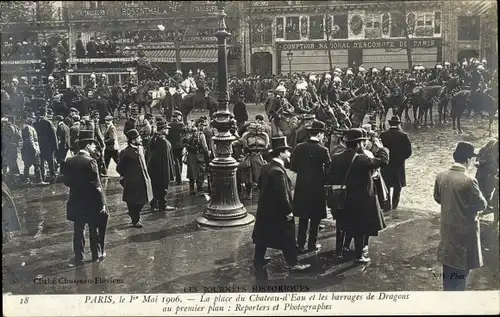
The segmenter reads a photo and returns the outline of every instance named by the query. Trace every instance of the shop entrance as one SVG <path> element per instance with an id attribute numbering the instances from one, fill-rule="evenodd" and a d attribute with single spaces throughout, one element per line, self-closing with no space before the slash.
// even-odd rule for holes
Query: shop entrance
<path id="1" fill-rule="evenodd" d="M 359 48 L 352 48 L 348 50 L 348 67 L 356 69 L 363 63 L 363 50 Z"/>

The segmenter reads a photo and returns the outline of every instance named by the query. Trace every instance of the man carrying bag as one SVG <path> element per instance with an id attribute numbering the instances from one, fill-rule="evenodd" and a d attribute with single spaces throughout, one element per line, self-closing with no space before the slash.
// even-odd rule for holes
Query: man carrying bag
<path id="1" fill-rule="evenodd" d="M 389 152 L 382 144 L 378 138 L 374 140 L 372 151 L 375 157 L 371 158 L 361 151 L 362 143 L 366 138 L 363 133 L 362 129 L 356 128 L 348 131 L 346 135 L 346 150 L 333 156 L 328 175 L 329 184 L 333 185 L 328 191 L 328 204 L 337 223 L 337 230 L 354 236 L 356 260 L 359 263 L 367 263 L 371 261 L 367 256 L 368 237 L 378 235 L 378 231 L 382 230 L 385 226 L 378 198 L 376 194 L 372 176 L 372 170 L 387 165 Z M 342 257 L 342 248 L 343 242 L 342 235 L 337 234 L 336 253 L 338 257 Z"/>

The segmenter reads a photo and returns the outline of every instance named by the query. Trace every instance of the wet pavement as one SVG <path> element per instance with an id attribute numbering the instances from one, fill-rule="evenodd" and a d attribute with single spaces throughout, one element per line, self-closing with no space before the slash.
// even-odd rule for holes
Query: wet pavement
<path id="1" fill-rule="evenodd" d="M 249 291 L 256 285 L 252 269 L 253 246 L 251 240 L 252 226 L 220 230 L 198 229 L 195 220 L 203 212 L 206 202 L 202 197 L 188 195 L 188 183 L 173 187 L 169 194 L 170 203 L 178 208 L 175 212 L 153 213 L 146 206 L 142 213 L 144 229 L 132 228 L 121 198 L 121 188 L 116 177 L 110 177 L 105 184 L 110 213 L 106 242 L 107 257 L 103 263 L 87 263 L 82 267 L 72 267 L 72 224 L 65 219 L 65 202 L 68 190 L 61 184 L 14 191 L 24 231 L 3 245 L 3 291 L 18 294 L 126 293 L 143 292 L 183 292 L 186 287 L 193 287 L 200 291 L 205 287 L 234 287 L 245 288 Z M 289 275 L 280 251 L 268 250 L 272 260 L 268 268 L 270 285 L 301 285 L 305 289 L 321 291 L 365 291 L 440 290 L 439 275 L 442 271 L 435 259 L 439 237 L 439 219 L 437 215 L 418 210 L 403 208 L 386 216 L 388 227 L 377 237 L 371 239 L 370 250 L 371 264 L 364 266 L 354 265 L 352 261 L 337 263 L 334 259 L 335 231 L 332 219 L 324 220 L 326 227 L 318 237 L 323 247 L 320 252 L 302 255 L 301 262 L 312 264 L 308 272 Z M 469 289 L 499 289 L 498 261 L 498 232 L 486 224 L 483 228 L 483 243 L 485 266 L 471 273 Z M 99 283 L 87 284 L 74 284 L 71 280 L 90 279 L 95 281 L 95 277 L 101 279 Z M 249 212 L 256 213 L 256 202 L 246 200 L 245 204 Z M 90 260 L 90 252 L 87 245 L 86 256 Z M 41 280 L 51 284 L 37 284 Z"/>
<path id="2" fill-rule="evenodd" d="M 175 212 L 151 213 L 147 205 L 142 212 L 144 227 L 140 229 L 132 228 L 122 196 L 122 190 L 112 161 L 109 178 L 103 180 L 110 212 L 106 241 L 107 257 L 103 263 L 93 264 L 88 262 L 82 267 L 71 267 L 73 226 L 66 218 L 65 207 L 68 189 L 62 184 L 14 189 L 13 194 L 22 224 L 23 231 L 4 244 L 2 265 L 3 291 L 15 294 L 44 294 L 182 292 L 191 286 L 191 291 L 228 291 L 219 287 L 242 291 L 255 291 L 254 285 L 264 285 L 255 281 L 252 265 L 254 247 L 251 241 L 252 226 L 219 230 L 197 228 L 195 219 L 202 214 L 207 203 L 203 197 L 188 195 L 188 182 L 169 190 L 169 204 L 178 208 Z M 439 214 L 435 212 L 437 205 L 427 208 L 426 202 L 418 201 L 408 193 L 411 189 L 403 193 L 401 210 L 386 215 L 387 228 L 370 241 L 370 265 L 355 265 L 351 260 L 341 263 L 334 260 L 335 232 L 334 222 L 330 219 L 324 220 L 325 229 L 319 233 L 320 252 L 301 255 L 300 262 L 311 264 L 311 269 L 304 273 L 289 274 L 280 251 L 268 250 L 271 261 L 267 268 L 269 275 L 268 285 L 296 286 L 295 290 L 328 291 L 406 291 L 441 290 L 441 268 L 435 259 L 439 240 Z M 485 222 L 481 227 L 485 266 L 471 272 L 467 288 L 475 290 L 498 289 L 500 285 L 498 228 Z M 242 200 L 249 212 L 255 214 L 257 200 Z M 85 257 L 90 261 L 90 251 L 87 244 Z M 83 279 L 89 283 L 74 283 Z"/>

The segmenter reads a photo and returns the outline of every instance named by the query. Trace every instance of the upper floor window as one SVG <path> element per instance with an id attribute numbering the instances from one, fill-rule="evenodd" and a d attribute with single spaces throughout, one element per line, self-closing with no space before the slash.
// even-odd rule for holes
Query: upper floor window
<path id="1" fill-rule="evenodd" d="M 470 41 L 473 40 L 480 40 L 480 16 L 458 16 L 458 40 Z"/>
<path id="2" fill-rule="evenodd" d="M 299 18 L 298 16 L 296 17 L 286 17 L 286 26 L 285 28 L 286 40 L 299 40 L 300 38 L 300 31 L 299 27 L 300 21 L 299 23 Z"/>
<path id="3" fill-rule="evenodd" d="M 276 38 L 284 39 L 284 18 L 282 17 L 277 17 L 276 20 Z"/>
<path id="4" fill-rule="evenodd" d="M 390 33 L 390 37 L 404 37 L 405 35 L 405 31 L 406 25 L 405 18 L 403 14 L 399 12 L 395 12 L 391 13 L 391 22 Z"/>
<path id="5" fill-rule="evenodd" d="M 331 27 L 331 38 L 334 39 L 347 39 L 348 37 L 348 15 L 346 14 L 335 14 L 334 16 L 333 14 L 333 19 Z M 327 23 L 327 26 L 330 26 L 330 23 Z"/>
<path id="6" fill-rule="evenodd" d="M 365 18 L 365 38 L 369 39 L 370 38 L 380 38 L 381 36 L 381 15 L 379 14 L 367 14 Z"/>
<path id="7" fill-rule="evenodd" d="M 324 16 L 322 15 L 320 16 L 311 16 L 309 19 L 310 29 L 309 34 L 309 38 L 312 39 L 324 39 Z"/>
<path id="8" fill-rule="evenodd" d="M 258 43 L 271 44 L 272 42 L 272 22 L 270 21 L 264 20 L 260 20 L 252 23 L 250 27 L 251 27 L 251 31 L 250 35 L 253 43 Z"/>
<path id="9" fill-rule="evenodd" d="M 433 36 L 434 32 L 434 17 L 433 13 L 422 13 L 416 17 L 416 25 L 414 34 L 419 37 L 426 36 Z"/>
<path id="10" fill-rule="evenodd" d="M 104 7 L 104 1 L 85 1 L 85 5 L 86 9 L 100 9 Z"/>

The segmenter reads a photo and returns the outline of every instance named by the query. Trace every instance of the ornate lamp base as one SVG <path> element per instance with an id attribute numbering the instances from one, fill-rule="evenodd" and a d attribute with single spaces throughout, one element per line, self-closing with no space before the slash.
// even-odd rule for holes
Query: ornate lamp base
<path id="1" fill-rule="evenodd" d="M 207 209 L 201 217 L 197 218 L 197 222 L 199 226 L 212 227 L 234 227 L 247 225 L 253 223 L 255 219 L 253 215 L 247 213 L 246 209 L 239 199 L 237 190 L 236 177 L 236 170 L 238 163 L 231 158 L 216 158 L 210 165 L 213 172 L 212 177 L 213 178 L 211 199 Z"/>
<path id="2" fill-rule="evenodd" d="M 203 216 L 198 217 L 196 221 L 197 221 L 198 226 L 203 227 L 217 228 L 221 228 L 236 227 L 249 225 L 255 221 L 255 219 L 253 215 L 247 213 L 243 218 L 232 220 L 218 220 L 208 219 Z"/>

